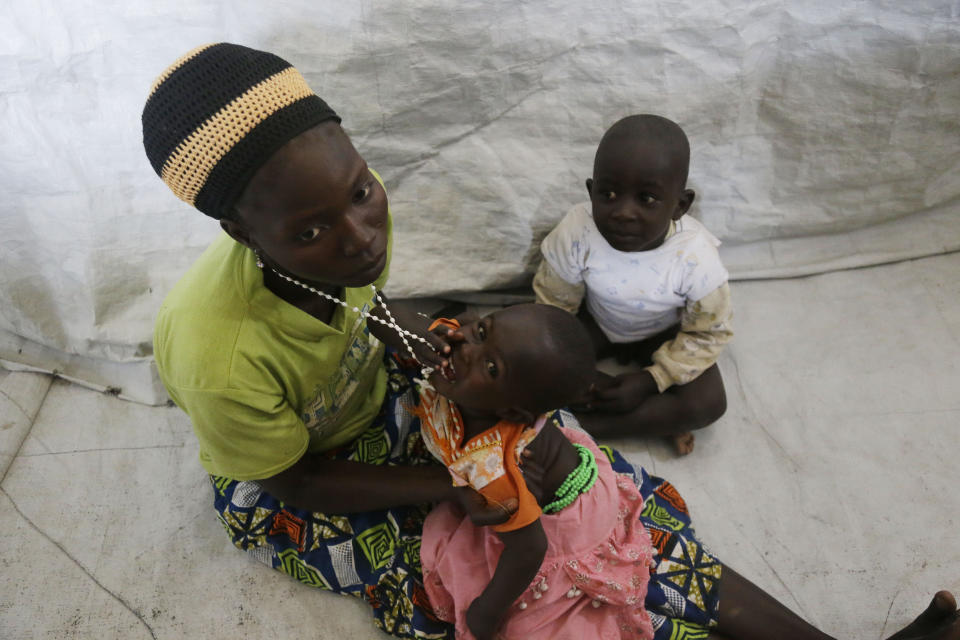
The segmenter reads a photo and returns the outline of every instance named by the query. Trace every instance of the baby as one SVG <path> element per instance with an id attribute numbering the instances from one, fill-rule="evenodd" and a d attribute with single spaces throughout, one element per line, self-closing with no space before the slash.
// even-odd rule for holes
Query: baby
<path id="1" fill-rule="evenodd" d="M 654 548 L 639 515 L 644 506 L 634 482 L 613 472 L 609 461 L 583 431 L 566 429 L 546 412 L 580 397 L 592 382 L 595 360 L 589 337 L 575 317 L 559 309 L 539 304 L 510 307 L 465 326 L 447 320 L 450 367 L 428 378 L 432 386 L 421 389 L 420 405 L 411 410 L 421 418 L 421 432 L 428 449 L 448 468 L 456 485 L 470 485 L 495 504 L 516 497 L 520 506 L 507 522 L 493 527 L 475 527 L 455 509 L 434 508 L 425 522 L 421 553 L 425 587 L 438 617 L 456 623 L 458 637 L 492 638 L 498 629 L 504 637 L 605 637 L 625 626 L 633 631 L 623 637 L 652 638 L 652 624 L 643 604 Z M 520 473 L 519 466 L 523 449 L 529 449 L 542 464 L 543 499 L 533 496 Z M 583 572 L 590 577 L 585 581 L 574 577 Z M 574 572 L 571 563 L 583 565 Z"/>
<path id="2" fill-rule="evenodd" d="M 455 624 L 457 638 L 537 640 L 575 638 L 666 639 L 719 637 L 747 639 L 826 640 L 830 639 L 707 552 L 696 538 L 683 498 L 671 484 L 631 465 L 613 451 L 601 452 L 567 412 L 543 412 L 579 397 L 593 379 L 594 355 L 588 334 L 573 315 L 546 305 L 514 306 L 462 326 L 452 321 L 441 334 L 449 343 L 448 368 L 431 374 L 411 412 L 420 417 L 423 442 L 449 470 L 455 485 L 470 485 L 493 503 L 519 497 L 519 508 L 505 524 L 480 528 L 448 501 L 434 508 L 426 518 L 421 546 L 424 586 L 436 617 Z M 941 590 L 918 620 L 888 640 L 960 640 L 960 620 L 952 594 Z M 531 492 L 519 471 L 520 460 L 525 467 L 539 460 L 542 491 Z M 535 451 L 529 462 L 523 450 Z"/>
<path id="3" fill-rule="evenodd" d="M 719 241 L 694 219 L 685 216 L 696 196 L 686 185 L 690 155 L 688 140 L 680 127 L 666 118 L 647 114 L 630 116 L 616 122 L 604 135 L 596 152 L 592 178 L 585 180 L 590 202 L 574 206 L 541 244 L 543 259 L 533 283 L 537 301 L 577 313 L 590 331 L 598 358 L 613 355 L 623 364 L 632 360 L 647 368 L 613 377 L 598 373 L 598 381 L 583 408 L 582 423 L 594 436 L 669 435 L 681 455 L 693 450 L 693 430 L 712 424 L 726 411 L 726 396 L 716 359 L 732 337 L 732 311 L 727 273 L 716 250 Z"/>

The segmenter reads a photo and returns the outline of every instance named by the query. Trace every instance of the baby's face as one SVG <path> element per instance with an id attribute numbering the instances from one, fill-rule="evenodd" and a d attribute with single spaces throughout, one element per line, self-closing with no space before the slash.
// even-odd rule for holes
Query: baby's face
<path id="1" fill-rule="evenodd" d="M 274 154 L 253 177 L 237 204 L 241 219 L 249 231 L 250 239 L 267 259 L 295 276 L 312 282 L 354 287 L 369 285 L 382 273 L 387 259 L 387 199 L 384 191 L 339 125 L 331 121 L 317 126 L 296 137 Z"/>
<path id="2" fill-rule="evenodd" d="M 598 153 L 593 179 L 587 181 L 587 188 L 590 195 L 594 221 L 605 240 L 616 250 L 627 252 L 647 251 L 659 247 L 663 242 L 672 220 L 677 220 L 688 210 L 693 198 L 693 192 L 684 190 L 685 167 L 679 167 L 669 155 L 649 146 L 638 145 L 636 141 L 612 141 L 604 144 Z"/>
<path id="3" fill-rule="evenodd" d="M 529 408 L 541 404 L 535 394 L 538 377 L 546 374 L 542 366 L 544 360 L 537 347 L 544 341 L 539 336 L 535 305 L 520 305 L 507 308 L 462 326 L 460 330 L 464 338 L 463 342 L 454 343 L 449 358 L 453 370 L 444 375 L 436 371 L 429 380 L 438 392 L 466 408 L 481 411 L 496 411 L 513 407 Z"/>

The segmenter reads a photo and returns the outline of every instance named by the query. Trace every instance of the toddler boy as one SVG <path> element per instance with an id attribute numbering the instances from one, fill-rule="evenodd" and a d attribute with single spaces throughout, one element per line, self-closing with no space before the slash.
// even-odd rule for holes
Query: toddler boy
<path id="1" fill-rule="evenodd" d="M 581 410 L 581 422 L 594 436 L 669 435 L 680 455 L 693 451 L 693 430 L 708 426 L 726 410 L 726 396 L 716 360 L 732 336 L 732 310 L 727 272 L 717 253 L 718 240 L 697 220 L 685 216 L 696 196 L 686 185 L 689 163 L 689 142 L 679 125 L 658 115 L 631 115 L 615 123 L 604 135 L 596 152 L 592 178 L 585 180 L 590 202 L 574 206 L 541 244 L 543 259 L 533 282 L 537 300 L 578 314 L 590 331 L 598 357 L 615 356 L 622 364 L 632 360 L 646 366 L 643 370 L 612 376 L 598 372 L 597 382 Z"/>

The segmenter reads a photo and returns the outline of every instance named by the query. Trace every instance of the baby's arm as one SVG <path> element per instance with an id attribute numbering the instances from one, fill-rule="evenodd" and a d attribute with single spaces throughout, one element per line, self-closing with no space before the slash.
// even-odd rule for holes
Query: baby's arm
<path id="1" fill-rule="evenodd" d="M 466 615 L 467 624 L 478 640 L 487 640 L 492 638 L 504 619 L 509 608 L 529 586 L 539 570 L 547 550 L 547 539 L 539 518 L 523 528 L 496 534 L 505 545 L 492 578 L 482 593 L 471 604 Z"/>
<path id="2" fill-rule="evenodd" d="M 732 305 L 729 285 L 725 283 L 699 300 L 688 302 L 681 316 L 681 328 L 675 337 L 661 346 L 652 356 L 654 364 L 645 369 L 655 379 L 659 393 L 676 384 L 685 384 L 695 379 L 716 362 L 720 354 L 733 337 L 732 322 Z"/>

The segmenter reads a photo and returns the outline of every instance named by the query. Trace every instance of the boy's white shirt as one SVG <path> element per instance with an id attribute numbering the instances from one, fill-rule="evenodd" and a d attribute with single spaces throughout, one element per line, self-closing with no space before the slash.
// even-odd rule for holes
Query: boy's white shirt
<path id="1" fill-rule="evenodd" d="M 676 339 L 667 342 L 654 355 L 654 365 L 648 368 L 661 391 L 673 384 L 683 384 L 697 377 L 714 362 L 732 335 L 730 324 L 732 309 L 727 281 L 728 273 L 721 262 L 716 248 L 720 243 L 698 220 L 685 216 L 673 224 L 663 244 L 656 249 L 642 252 L 622 252 L 610 247 L 597 228 L 588 202 L 575 205 L 540 245 L 544 259 L 534 280 L 537 300 L 576 312 L 585 293 L 589 312 L 612 343 L 636 342 L 681 322 L 681 332 Z"/>

